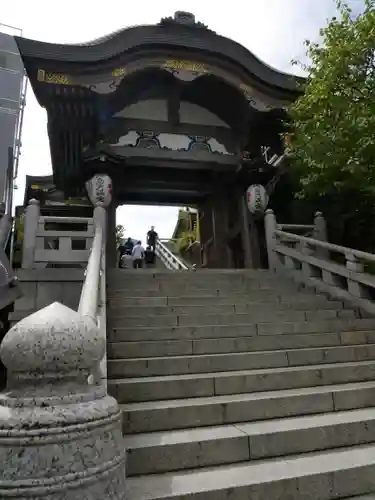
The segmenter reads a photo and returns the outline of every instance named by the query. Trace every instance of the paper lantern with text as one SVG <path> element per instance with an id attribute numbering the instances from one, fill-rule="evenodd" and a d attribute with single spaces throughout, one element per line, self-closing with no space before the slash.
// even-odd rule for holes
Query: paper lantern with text
<path id="1" fill-rule="evenodd" d="M 255 215 L 261 215 L 264 213 L 268 203 L 269 198 L 267 193 L 263 185 L 255 184 L 250 186 L 247 190 L 246 194 L 247 204 L 250 212 Z"/>
<path id="2" fill-rule="evenodd" d="M 94 207 L 99 206 L 105 207 L 105 208 L 109 206 L 112 200 L 112 182 L 109 176 L 105 174 L 98 174 L 93 176 L 93 177 L 90 181 L 86 182 L 86 187 L 89 198 Z"/>

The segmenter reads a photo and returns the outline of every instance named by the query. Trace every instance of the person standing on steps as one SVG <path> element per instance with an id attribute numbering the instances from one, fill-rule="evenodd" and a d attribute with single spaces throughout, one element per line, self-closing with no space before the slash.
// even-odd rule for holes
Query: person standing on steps
<path id="1" fill-rule="evenodd" d="M 125 253 L 125 246 L 122 244 L 120 244 L 118 248 L 119 256 L 118 267 L 121 268 L 122 268 L 122 259 Z"/>
<path id="2" fill-rule="evenodd" d="M 138 269 L 142 268 L 143 264 L 144 254 L 145 256 L 145 250 L 142 245 L 141 241 L 137 241 L 136 246 L 135 244 L 132 251 L 133 263 L 133 268 Z"/>
<path id="3" fill-rule="evenodd" d="M 126 241 L 124 245 L 125 254 L 128 255 L 132 255 L 132 251 L 134 247 L 134 245 L 133 240 L 129 237 Z"/>
<path id="4" fill-rule="evenodd" d="M 155 252 L 156 246 L 156 242 L 158 238 L 158 235 L 156 231 L 154 226 L 151 226 L 151 229 L 148 231 L 147 236 L 147 244 L 150 248 L 151 246 L 152 251 Z"/>
<path id="5" fill-rule="evenodd" d="M 153 267 L 155 263 L 155 253 L 151 248 L 149 245 L 146 249 L 145 254 L 145 261 L 146 267 Z"/>

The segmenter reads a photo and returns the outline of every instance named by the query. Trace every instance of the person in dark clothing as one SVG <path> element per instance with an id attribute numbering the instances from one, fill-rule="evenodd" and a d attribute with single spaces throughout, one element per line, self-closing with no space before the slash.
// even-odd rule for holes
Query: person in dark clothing
<path id="1" fill-rule="evenodd" d="M 127 255 L 131 255 L 133 250 L 134 244 L 131 238 L 129 237 L 126 241 L 124 245 L 125 253 Z"/>
<path id="2" fill-rule="evenodd" d="M 121 268 L 122 266 L 122 258 L 125 253 L 125 246 L 121 244 L 120 244 L 118 248 L 119 256 L 118 267 Z"/>
<path id="3" fill-rule="evenodd" d="M 155 230 L 154 226 L 151 226 L 151 229 L 148 231 L 147 236 L 147 245 L 151 247 L 152 251 L 155 252 L 156 242 L 158 238 L 158 235 L 156 231 Z"/>
<path id="4" fill-rule="evenodd" d="M 152 267 L 155 263 L 155 252 L 150 248 L 152 247 L 148 246 L 145 251 L 145 258 L 144 258 L 146 265 L 146 267 Z"/>

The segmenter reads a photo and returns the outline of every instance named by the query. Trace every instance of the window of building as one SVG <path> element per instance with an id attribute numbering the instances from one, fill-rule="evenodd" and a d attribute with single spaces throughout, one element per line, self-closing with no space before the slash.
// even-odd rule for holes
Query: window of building
<path id="1" fill-rule="evenodd" d="M 0 68 L 15 71 L 19 71 L 20 69 L 20 58 L 18 55 L 11 52 L 0 50 Z"/>

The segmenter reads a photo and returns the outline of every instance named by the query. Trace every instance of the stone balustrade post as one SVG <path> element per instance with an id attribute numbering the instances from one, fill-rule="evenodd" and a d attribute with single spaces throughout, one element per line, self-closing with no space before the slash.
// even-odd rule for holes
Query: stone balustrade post
<path id="1" fill-rule="evenodd" d="M 300 241 L 298 247 L 302 254 L 307 256 L 311 256 L 315 254 L 315 250 L 311 248 L 311 246 L 304 241 Z M 302 262 L 301 265 L 301 269 L 302 273 L 307 277 L 305 278 L 313 277 L 314 275 L 314 267 L 310 265 L 310 264 L 306 262 Z"/>
<path id="2" fill-rule="evenodd" d="M 314 223 L 313 238 L 322 241 L 328 241 L 327 228 L 326 221 L 324 217 L 322 212 L 316 211 L 314 219 Z M 329 259 L 329 251 L 326 249 L 317 247 L 315 255 L 321 258 Z"/>
<path id="3" fill-rule="evenodd" d="M 275 232 L 277 229 L 277 223 L 275 215 L 272 209 L 267 209 L 265 213 L 265 232 L 267 251 L 268 255 L 269 269 L 273 271 L 277 271 L 277 257 L 274 250 L 276 243 L 276 236 Z"/>
<path id="4" fill-rule="evenodd" d="M 355 255 L 351 252 L 347 252 L 345 255 L 346 261 L 346 267 L 349 272 L 349 276 L 347 279 L 348 291 L 356 297 L 361 298 L 369 298 L 369 296 L 367 288 L 361 285 L 358 281 L 350 279 L 350 275 L 353 273 L 364 273 L 364 268 L 363 263 L 357 259 Z"/>
<path id="5" fill-rule="evenodd" d="M 6 335 L 0 348 L 0 356 L 8 371 L 7 390 L 1 395 L 0 414 L 0 499 L 59 500 L 101 500 L 106 499 L 125 500 L 125 456 L 121 425 L 121 415 L 117 402 L 108 395 L 104 385 L 89 385 L 88 375 L 103 357 L 106 342 L 92 319 L 56 302 L 15 324 Z"/>
<path id="6" fill-rule="evenodd" d="M 31 199 L 26 209 L 24 217 L 23 244 L 22 251 L 22 268 L 30 269 L 35 267 L 35 260 L 36 240 L 38 225 L 40 217 L 40 210 L 39 201 L 35 199 Z"/>
<path id="7" fill-rule="evenodd" d="M 318 211 L 315 213 L 314 222 L 314 227 L 313 238 L 322 241 L 328 241 L 327 236 L 327 228 L 326 221 L 324 217 L 322 212 Z"/>

